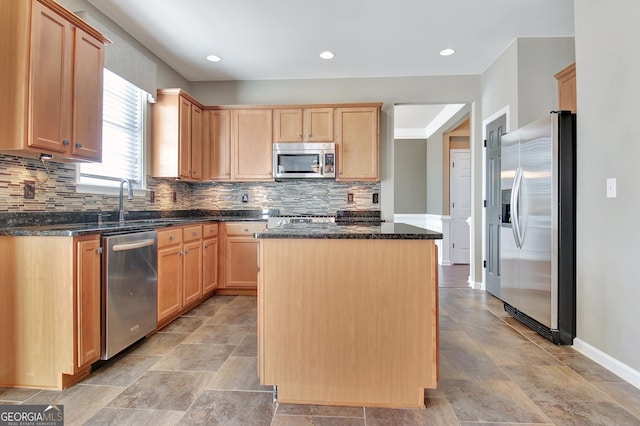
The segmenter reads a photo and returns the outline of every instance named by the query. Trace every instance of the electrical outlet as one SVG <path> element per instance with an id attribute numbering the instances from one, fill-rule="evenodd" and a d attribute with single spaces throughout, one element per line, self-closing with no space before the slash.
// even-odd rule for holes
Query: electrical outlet
<path id="1" fill-rule="evenodd" d="M 352 203 L 354 202 L 354 198 L 353 193 L 348 193 L 347 196 L 347 201 L 348 203 Z"/>
<path id="2" fill-rule="evenodd" d="M 150 203 L 154 203 L 155 201 L 155 191 L 150 191 L 149 194 L 149 199 Z"/>
<path id="3" fill-rule="evenodd" d="M 172 199 L 174 203 L 177 202 L 177 192 L 175 191 L 173 191 L 172 195 Z"/>
<path id="4" fill-rule="evenodd" d="M 27 199 L 34 199 L 35 197 L 35 181 L 31 181 L 27 180 L 24 183 L 24 198 Z"/>
<path id="5" fill-rule="evenodd" d="M 242 203 L 248 203 L 249 199 L 249 198 L 248 194 L 244 193 L 242 196 Z"/>
<path id="6" fill-rule="evenodd" d="M 372 198 L 372 203 L 374 204 L 378 204 L 379 202 L 379 194 L 377 193 L 373 193 Z"/>

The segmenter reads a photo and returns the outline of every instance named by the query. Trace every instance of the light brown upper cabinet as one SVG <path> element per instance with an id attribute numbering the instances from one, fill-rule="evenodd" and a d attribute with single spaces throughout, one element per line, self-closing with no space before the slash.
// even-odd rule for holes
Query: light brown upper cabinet
<path id="1" fill-rule="evenodd" d="M 334 112 L 335 116 L 335 141 L 337 145 L 337 159 L 338 173 L 336 177 L 336 181 L 379 181 L 379 116 L 380 106 L 370 107 L 336 108 Z"/>
<path id="2" fill-rule="evenodd" d="M 289 142 L 330 142 L 334 140 L 333 123 L 333 108 L 290 108 L 286 109 L 273 109 L 274 127 L 274 143 Z"/>
<path id="3" fill-rule="evenodd" d="M 0 72 L 0 85 L 3 95 L 0 99 L 0 151 L 15 155 L 35 157 L 42 153 L 53 154 L 56 161 L 101 161 L 102 151 L 102 115 L 104 44 L 110 42 L 105 37 L 71 12 L 51 0 L 0 0 L 0 36 L 6 49 L 6 57 Z"/>
<path id="4" fill-rule="evenodd" d="M 179 89 L 158 89 L 157 101 L 153 108 L 152 139 L 152 163 L 151 176 L 156 177 L 170 177 L 196 181 L 202 179 L 202 121 L 203 111 L 201 105 L 193 98 L 185 92 Z"/>
<path id="5" fill-rule="evenodd" d="M 232 143 L 231 158 L 231 179 L 237 181 L 272 181 L 272 141 L 273 137 L 272 128 L 272 109 L 239 109 L 231 111 L 231 139 Z"/>
<path id="6" fill-rule="evenodd" d="M 573 63 L 555 75 L 558 82 L 558 105 L 560 110 L 568 110 L 576 114 L 577 108 L 576 81 L 576 68 L 575 63 Z"/>
<path id="7" fill-rule="evenodd" d="M 207 153 L 205 157 L 208 165 L 207 170 L 206 180 L 231 180 L 231 110 L 209 110 L 205 112 L 205 126 L 204 124 Z"/>

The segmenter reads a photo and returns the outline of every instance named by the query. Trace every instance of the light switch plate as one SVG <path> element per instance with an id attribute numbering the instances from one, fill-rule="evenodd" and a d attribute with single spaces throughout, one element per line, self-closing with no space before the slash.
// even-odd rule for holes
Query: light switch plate
<path id="1" fill-rule="evenodd" d="M 616 178 L 607 178 L 606 182 L 607 192 L 607 198 L 616 198 L 617 194 L 616 187 Z"/>

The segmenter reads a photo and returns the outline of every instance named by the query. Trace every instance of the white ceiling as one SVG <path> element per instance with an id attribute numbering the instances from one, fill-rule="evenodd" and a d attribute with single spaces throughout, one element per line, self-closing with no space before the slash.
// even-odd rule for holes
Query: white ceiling
<path id="1" fill-rule="evenodd" d="M 117 23 L 188 80 L 197 81 L 367 77 L 481 74 L 516 37 L 543 37 L 574 36 L 573 0 L 252 0 L 87 0 L 94 6 Z M 319 58 L 319 52 L 331 49 L 336 55 L 335 59 L 326 61 Z M 437 53 L 444 48 L 456 48 L 456 55 L 443 58 Z M 221 62 L 213 63 L 204 59 L 209 53 L 223 57 Z"/>
<path id="2" fill-rule="evenodd" d="M 394 106 L 394 139 L 428 139 L 434 133 L 441 128 L 463 108 L 466 104 L 431 104 L 425 105 L 403 104 Z"/>

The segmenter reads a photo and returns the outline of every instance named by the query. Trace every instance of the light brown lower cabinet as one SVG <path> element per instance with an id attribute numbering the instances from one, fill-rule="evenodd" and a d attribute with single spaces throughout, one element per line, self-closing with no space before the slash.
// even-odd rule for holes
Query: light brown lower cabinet
<path id="1" fill-rule="evenodd" d="M 207 296 L 213 292 L 218 286 L 218 255 L 219 251 L 218 246 L 218 224 L 203 225 L 203 257 L 202 271 L 203 279 L 203 296 Z"/>
<path id="2" fill-rule="evenodd" d="M 101 260 L 99 235 L 82 237 L 27 236 L 23 237 L 0 236 L 0 268 L 3 272 L 0 288 L 0 350 L 0 387 L 20 387 L 50 389 L 64 389 L 88 376 L 91 363 L 98 361 L 100 354 L 100 268 Z"/>
<path id="3" fill-rule="evenodd" d="M 182 305 L 181 301 L 182 289 L 182 271 L 183 267 L 182 256 L 182 227 L 171 227 L 158 231 L 158 260 L 157 267 L 158 271 L 157 292 L 157 320 L 159 324 L 178 315 Z"/>
<path id="4" fill-rule="evenodd" d="M 158 325 L 162 326 L 169 322 L 201 300 L 203 295 L 202 286 L 202 225 L 171 227 L 158 230 L 158 268 L 157 317 Z"/>
<path id="5" fill-rule="evenodd" d="M 202 225 L 185 227 L 183 231 L 183 280 L 182 307 L 187 307 L 192 306 L 201 299 L 203 294 L 202 283 L 203 258 L 202 239 Z"/>
<path id="6" fill-rule="evenodd" d="M 219 277 L 221 281 L 218 293 L 223 294 L 246 295 L 257 295 L 257 276 L 259 268 L 258 260 L 259 240 L 254 239 L 253 234 L 266 229 L 266 222 L 229 222 L 221 224 L 221 242 L 223 252 L 220 256 L 221 261 Z"/>

